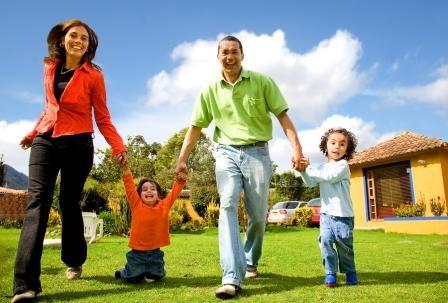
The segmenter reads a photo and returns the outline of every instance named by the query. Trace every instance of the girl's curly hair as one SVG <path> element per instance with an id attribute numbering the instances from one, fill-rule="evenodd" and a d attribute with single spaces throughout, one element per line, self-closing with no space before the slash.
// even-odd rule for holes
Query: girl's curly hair
<path id="1" fill-rule="evenodd" d="M 344 128 L 330 128 L 330 129 L 326 131 L 324 135 L 321 137 L 321 141 L 319 146 L 321 151 L 322 151 L 325 156 L 328 156 L 327 148 L 327 144 L 328 138 L 331 134 L 336 133 L 340 133 L 344 135 L 347 139 L 347 148 L 346 153 L 342 159 L 350 160 L 352 158 L 358 144 L 356 136 L 351 132 Z"/>

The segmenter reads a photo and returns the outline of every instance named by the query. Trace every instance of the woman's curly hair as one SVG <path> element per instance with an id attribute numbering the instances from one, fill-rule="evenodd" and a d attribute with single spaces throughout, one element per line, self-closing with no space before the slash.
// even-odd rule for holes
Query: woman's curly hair
<path id="1" fill-rule="evenodd" d="M 321 137 L 321 141 L 319 146 L 321 151 L 322 151 L 325 156 L 328 156 L 327 148 L 327 144 L 328 138 L 331 134 L 336 133 L 340 133 L 344 135 L 347 139 L 347 148 L 346 153 L 342 159 L 350 160 L 352 158 L 358 144 L 356 136 L 351 132 L 344 128 L 331 128 L 325 132 L 325 134 Z"/>

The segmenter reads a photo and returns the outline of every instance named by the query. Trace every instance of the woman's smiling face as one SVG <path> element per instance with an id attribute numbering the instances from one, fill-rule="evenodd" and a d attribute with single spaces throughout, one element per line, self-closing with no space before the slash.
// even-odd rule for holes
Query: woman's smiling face
<path id="1" fill-rule="evenodd" d="M 66 53 L 66 57 L 71 57 L 77 60 L 81 60 L 82 56 L 87 52 L 89 45 L 89 35 L 87 29 L 83 26 L 72 26 L 68 31 L 64 37 L 62 42 L 64 46 Z"/>

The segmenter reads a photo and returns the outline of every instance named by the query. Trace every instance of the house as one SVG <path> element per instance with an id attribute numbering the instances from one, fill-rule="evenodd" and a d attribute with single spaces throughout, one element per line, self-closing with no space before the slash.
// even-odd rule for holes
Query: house
<path id="1" fill-rule="evenodd" d="M 391 139 L 360 152 L 356 153 L 349 163 L 351 171 L 351 196 L 354 204 L 355 218 L 355 227 L 363 229 L 383 229 L 387 232 L 394 232 L 418 234 L 448 234 L 447 200 L 448 196 L 448 142 L 407 131 Z M 426 204 L 426 211 L 425 216 L 417 217 L 396 217 L 393 209 L 403 204 L 413 204 L 422 202 Z M 430 199 L 439 199 L 445 203 L 445 213 L 441 216 L 433 216 L 430 210 Z"/>

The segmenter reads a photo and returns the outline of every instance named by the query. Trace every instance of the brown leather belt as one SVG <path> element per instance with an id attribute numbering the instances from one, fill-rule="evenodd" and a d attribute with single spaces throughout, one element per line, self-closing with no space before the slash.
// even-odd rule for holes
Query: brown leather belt
<path id="1" fill-rule="evenodd" d="M 235 148 L 239 148 L 252 147 L 264 147 L 268 144 L 267 143 L 266 141 L 258 141 L 253 143 L 242 145 L 229 145 Z"/>

